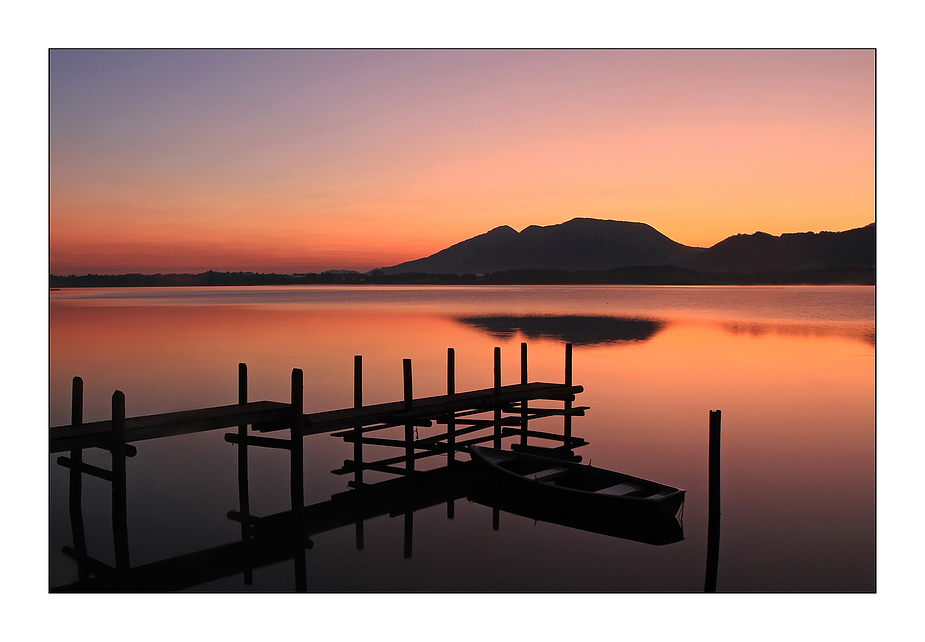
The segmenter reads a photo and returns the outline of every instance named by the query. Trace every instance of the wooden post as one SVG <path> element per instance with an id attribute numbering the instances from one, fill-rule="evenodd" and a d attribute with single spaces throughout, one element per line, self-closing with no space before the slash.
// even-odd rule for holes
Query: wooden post
<path id="1" fill-rule="evenodd" d="M 297 521 L 297 525 L 301 526 L 301 517 L 304 511 L 303 468 L 303 407 L 304 401 L 303 394 L 303 371 L 297 368 L 292 369 L 291 386 L 290 457 L 291 470 L 290 475 L 291 506 Z"/>
<path id="2" fill-rule="evenodd" d="M 565 414 L 564 419 L 564 440 L 563 447 L 571 452 L 571 425 L 572 419 L 571 415 L 572 405 L 572 400 L 567 400 L 564 405 Z M 565 348 L 565 385 L 569 387 L 573 386 L 572 355 L 572 343 L 566 343 Z"/>
<path id="3" fill-rule="evenodd" d="M 362 426 L 358 425 L 355 428 L 354 439 L 355 488 L 359 489 L 363 483 L 363 471 L 362 466 L 363 458 L 362 435 Z M 363 403 L 362 384 L 362 355 L 355 355 L 354 360 L 354 408 L 358 409 L 362 407 Z"/>
<path id="4" fill-rule="evenodd" d="M 111 445 L 112 461 L 112 514 L 116 567 L 117 571 L 123 572 L 129 570 L 129 560 L 127 518 L 127 512 L 125 418 L 125 395 L 117 389 L 112 396 L 112 441 Z"/>
<path id="5" fill-rule="evenodd" d="M 492 508 L 492 528 L 495 532 L 500 530 L 500 510 L 497 508 Z"/>
<path id="6" fill-rule="evenodd" d="M 248 454 L 246 439 L 247 435 L 247 424 L 238 425 L 238 433 L 240 440 L 238 444 L 238 476 L 239 498 L 239 509 L 242 515 L 246 518 L 249 514 Z M 246 404 L 248 393 L 247 367 L 245 363 L 238 363 L 238 404 Z M 242 541 L 248 541 L 250 537 L 250 525 L 247 519 L 242 519 L 241 524 Z M 253 585 L 253 572 L 251 568 L 247 568 L 244 572 L 244 581 L 246 585 Z"/>
<path id="7" fill-rule="evenodd" d="M 721 410 L 711 410 L 709 414 L 710 421 L 709 428 L 709 496 L 707 561 L 704 592 L 716 592 L 716 587 L 719 551 L 720 537 L 720 471 L 721 449 Z"/>
<path id="8" fill-rule="evenodd" d="M 455 412 L 449 415 L 447 422 L 447 466 L 455 465 L 455 449 L 456 445 L 455 438 Z M 455 377 L 455 352 L 454 348 L 448 348 L 447 353 L 447 396 L 455 395 L 456 390 Z M 451 520 L 455 518 L 455 503 L 452 499 L 447 502 L 447 518 Z"/>
<path id="9" fill-rule="evenodd" d="M 304 500 L 303 475 L 303 432 L 304 398 L 303 373 L 301 369 L 294 368 L 292 372 L 291 387 L 291 434 L 290 438 L 291 466 L 291 502 L 294 518 L 293 556 L 295 577 L 295 592 L 307 592 L 307 573 L 305 555 L 305 548 L 303 544 Z"/>
<path id="10" fill-rule="evenodd" d="M 572 386 L 573 377 L 572 366 L 572 343 L 566 343 L 565 348 L 565 386 Z"/>
<path id="11" fill-rule="evenodd" d="M 526 446 L 528 442 L 528 422 L 527 418 L 528 414 L 528 403 L 525 399 L 521 405 L 521 445 Z M 521 384 L 525 385 L 529 383 L 528 376 L 528 371 L 527 342 L 521 343 Z"/>
<path id="12" fill-rule="evenodd" d="M 500 395 L 501 389 L 501 347 L 494 347 L 494 395 Z M 494 433 L 493 446 L 497 449 L 501 449 L 501 408 L 496 406 L 494 410 Z"/>
<path id="13" fill-rule="evenodd" d="M 238 477 L 240 510 L 243 515 L 249 515 L 248 463 L 246 438 L 247 434 L 247 424 L 238 425 L 238 434 L 241 440 L 238 445 Z M 247 404 L 247 367 L 245 363 L 238 363 L 238 404 Z M 246 530 L 246 519 L 242 523 L 242 535 Z"/>
<path id="14" fill-rule="evenodd" d="M 404 406 L 404 410 L 409 411 L 413 408 L 412 364 L 411 359 L 403 359 Z M 406 423 L 404 428 L 405 438 L 406 473 L 411 474 L 414 470 L 414 427 L 412 423 Z"/>
<path id="15" fill-rule="evenodd" d="M 447 466 L 455 464 L 455 413 L 451 413 L 447 421 Z M 455 352 L 454 348 L 448 348 L 447 355 L 447 396 L 455 395 Z M 451 502 L 448 506 L 448 512 L 451 511 Z"/>
<path id="16" fill-rule="evenodd" d="M 356 425 L 354 435 L 354 462 L 355 466 L 354 487 L 359 490 L 363 484 L 363 469 L 362 426 Z M 355 355 L 354 360 L 354 408 L 360 409 L 363 404 L 362 355 Z M 356 550 L 363 551 L 365 544 L 364 522 L 361 518 L 355 524 L 355 534 Z"/>
<path id="17" fill-rule="evenodd" d="M 86 555 L 86 542 L 85 531 L 82 516 L 82 474 L 80 468 L 82 461 L 82 449 L 70 450 L 70 459 L 75 465 L 69 469 L 69 511 L 75 550 L 78 554 L 78 559 L 84 559 Z M 83 380 L 79 377 L 74 377 L 72 381 L 72 401 L 71 426 L 80 426 L 83 422 Z M 78 573 L 81 580 L 89 579 L 89 572 L 85 563 L 78 561 Z"/>
<path id="18" fill-rule="evenodd" d="M 71 424 L 74 425 L 80 425 L 84 422 L 82 421 L 83 413 L 83 382 L 81 377 L 75 376 L 72 381 L 72 401 Z"/>

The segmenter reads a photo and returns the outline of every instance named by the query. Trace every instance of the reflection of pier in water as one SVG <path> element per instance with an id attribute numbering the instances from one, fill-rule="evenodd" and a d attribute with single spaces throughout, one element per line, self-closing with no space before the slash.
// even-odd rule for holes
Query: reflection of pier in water
<path id="1" fill-rule="evenodd" d="M 489 489 L 473 462 L 457 460 L 456 454 L 472 444 L 487 442 L 501 448 L 503 438 L 514 438 L 511 448 L 580 460 L 573 450 L 588 443 L 571 435 L 571 417 L 583 415 L 586 408 L 573 406 L 574 397 L 583 388 L 572 385 L 571 344 L 566 346 L 565 383 L 528 383 L 526 343 L 521 346 L 521 384 L 500 386 L 500 348 L 495 348 L 495 377 L 492 389 L 456 393 L 454 350 L 448 349 L 447 395 L 416 399 L 412 395 L 411 360 L 404 360 L 404 401 L 364 407 L 362 400 L 362 358 L 355 357 L 355 399 L 354 408 L 310 414 L 302 413 L 302 370 L 293 370 L 291 403 L 247 402 L 247 366 L 239 365 L 239 405 L 125 419 L 124 395 L 117 390 L 113 396 L 113 420 L 82 424 L 82 380 L 74 378 L 72 424 L 50 429 L 50 452 L 70 451 L 70 457 L 58 457 L 58 463 L 70 468 L 69 507 L 75 546 L 63 549 L 78 565 L 78 582 L 52 590 L 89 591 L 168 591 L 188 588 L 240 573 L 250 585 L 254 568 L 293 559 L 297 591 L 308 590 L 304 549 L 312 548 L 311 536 L 354 524 L 357 550 L 364 547 L 364 520 L 384 515 L 404 516 L 404 557 L 413 555 L 413 512 L 446 503 L 448 518 L 453 519 L 455 499 L 466 498 L 493 508 L 493 528 L 500 528 L 500 511 L 614 536 L 659 545 L 683 539 L 679 523 L 602 525 L 591 519 L 578 519 L 551 506 L 540 509 Z M 228 517 L 240 523 L 242 540 L 136 567 L 129 564 L 125 459 L 137 453 L 128 442 L 237 426 L 224 440 L 238 444 L 239 510 L 228 512 Z M 302 447 L 304 435 L 331 434 L 353 444 L 354 457 L 333 473 L 354 475 L 349 490 L 321 503 L 304 506 Z M 291 510 L 258 518 L 251 514 L 248 485 L 247 454 L 249 446 L 289 449 Z M 87 553 L 81 509 L 81 477 L 84 473 L 111 481 L 115 568 L 93 559 Z M 83 448 L 101 447 L 112 452 L 112 471 L 98 468 L 82 462 Z M 562 434 L 527 429 L 530 420 L 553 416 L 563 416 Z M 376 461 L 364 461 L 363 444 L 398 448 L 399 455 Z M 416 461 L 431 457 L 446 457 L 444 466 L 426 471 L 416 469 Z M 444 433 L 418 439 L 415 426 L 445 425 Z M 363 482 L 366 469 L 398 476 L 373 484 Z M 403 428 L 403 439 L 374 437 L 369 433 Z M 529 403 L 539 400 L 563 402 L 562 408 L 534 407 Z M 287 431 L 289 439 L 254 434 Z M 537 445 L 537 441 L 558 443 L 553 447 Z"/>

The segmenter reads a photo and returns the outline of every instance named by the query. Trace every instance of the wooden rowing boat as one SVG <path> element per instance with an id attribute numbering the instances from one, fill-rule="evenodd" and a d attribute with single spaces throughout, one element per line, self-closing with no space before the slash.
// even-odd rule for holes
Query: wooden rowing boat
<path id="1" fill-rule="evenodd" d="M 561 504 L 578 513 L 602 514 L 615 511 L 624 516 L 659 518 L 674 518 L 684 502 L 685 491 L 671 486 L 616 472 L 577 463 L 529 454 L 483 447 L 472 445 L 470 449 L 472 459 L 491 475 L 493 482 L 504 484 L 526 498 L 534 497 L 538 504 L 551 503 Z"/>

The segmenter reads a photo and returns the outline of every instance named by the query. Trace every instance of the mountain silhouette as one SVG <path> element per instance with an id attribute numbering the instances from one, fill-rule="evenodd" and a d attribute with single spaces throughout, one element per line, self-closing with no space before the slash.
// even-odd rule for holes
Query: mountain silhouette
<path id="1" fill-rule="evenodd" d="M 439 274 L 485 273 L 516 270 L 605 270 L 622 267 L 645 265 L 673 265 L 699 254 L 704 249 L 681 245 L 644 223 L 584 218 L 576 218 L 560 224 L 547 226 L 532 225 L 519 232 L 508 226 L 503 226 L 454 245 L 428 257 L 381 269 L 386 274 L 416 272 Z"/>
<path id="2" fill-rule="evenodd" d="M 816 234 L 812 232 L 785 234 L 775 236 L 762 232 L 732 236 L 678 265 L 703 272 L 752 272 L 762 270 L 802 270 L 852 266 L 863 267 L 876 267 L 876 239 L 875 222 L 864 227 L 841 232 L 823 232 Z"/>
<path id="3" fill-rule="evenodd" d="M 560 224 L 547 226 L 529 226 L 519 233 L 509 226 L 502 226 L 451 246 L 430 256 L 380 269 L 383 274 L 421 273 L 432 274 L 484 274 L 526 270 L 601 271 L 640 266 L 671 266 L 705 272 L 730 272 L 745 273 L 772 270 L 812 270 L 846 267 L 874 268 L 876 263 L 876 241 L 875 224 L 843 232 L 797 233 L 775 236 L 762 232 L 732 236 L 707 249 L 681 245 L 645 223 L 584 218 L 576 218 Z"/>

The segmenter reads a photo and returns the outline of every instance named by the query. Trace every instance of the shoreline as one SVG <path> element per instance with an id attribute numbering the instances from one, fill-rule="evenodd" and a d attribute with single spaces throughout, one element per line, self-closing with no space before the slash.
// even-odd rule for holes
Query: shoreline
<path id="1" fill-rule="evenodd" d="M 445 285 L 697 285 L 876 285 L 876 268 L 855 266 L 794 270 L 765 270 L 749 272 L 702 272 L 670 266 L 641 266 L 598 271 L 526 270 L 480 274 L 436 274 L 416 273 L 386 274 L 376 271 L 369 273 L 327 273 L 289 274 L 211 271 L 195 274 L 137 274 L 102 275 L 96 274 L 59 276 L 49 274 L 49 290 L 79 288 L 118 287 L 171 287 L 292 285 Z"/>

